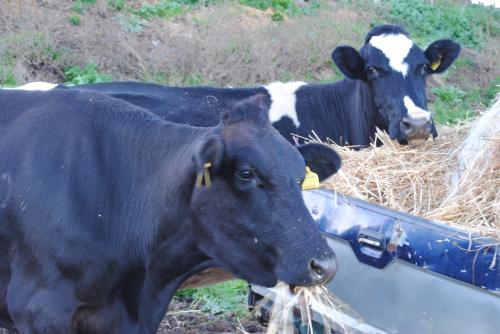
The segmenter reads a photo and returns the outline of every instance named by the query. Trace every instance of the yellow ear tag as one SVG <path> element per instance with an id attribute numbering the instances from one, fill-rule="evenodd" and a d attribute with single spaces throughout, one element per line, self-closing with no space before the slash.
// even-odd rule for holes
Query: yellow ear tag
<path id="1" fill-rule="evenodd" d="M 310 168 L 306 166 L 306 169 L 305 178 L 302 184 L 302 190 L 316 189 L 320 187 L 320 184 L 319 177 L 316 173 L 312 172 Z"/>
<path id="2" fill-rule="evenodd" d="M 432 70 L 436 70 L 440 65 L 441 64 L 441 60 L 440 58 L 438 59 L 431 64 L 431 68 Z"/>
<path id="3" fill-rule="evenodd" d="M 203 171 L 198 174 L 197 176 L 196 183 L 196 187 L 199 188 L 202 186 L 203 180 L 204 179 L 205 181 L 204 183 L 207 189 L 208 188 L 211 186 L 211 181 L 210 177 L 209 168 L 213 165 L 209 162 L 208 162 L 204 164 L 204 166 Z"/>

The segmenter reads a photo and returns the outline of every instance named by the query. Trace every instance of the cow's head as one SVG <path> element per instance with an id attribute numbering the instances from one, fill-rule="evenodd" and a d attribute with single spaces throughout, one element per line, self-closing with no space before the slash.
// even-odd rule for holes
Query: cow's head
<path id="1" fill-rule="evenodd" d="M 382 25 L 372 29 L 365 38 L 365 43 L 359 52 L 350 46 L 341 46 L 336 48 L 332 55 L 333 60 L 345 76 L 352 79 L 365 81 L 371 89 L 371 93 L 378 113 L 376 117 L 376 126 L 388 132 L 391 138 L 403 143 L 416 139 L 426 139 L 431 134 L 435 137 L 437 133 L 430 113 L 427 109 L 427 104 L 425 88 L 425 80 L 428 75 L 445 71 L 453 62 L 459 54 L 460 45 L 451 40 L 445 39 L 435 41 L 424 51 L 411 41 L 407 32 L 397 25 Z"/>
<path id="2" fill-rule="evenodd" d="M 329 281 L 337 270 L 333 251 L 327 246 L 303 201 L 301 190 L 301 184 L 304 178 L 306 164 L 323 179 L 335 173 L 340 165 L 340 158 L 331 148 L 318 144 L 310 144 L 295 148 L 280 135 L 271 125 L 268 114 L 268 97 L 259 94 L 236 105 L 234 109 L 225 114 L 219 127 L 220 135 L 214 135 L 202 141 L 194 158 L 197 173 L 203 174 L 204 166 L 209 162 L 210 186 L 195 187 L 192 200 L 192 217 L 199 249 L 223 268 L 252 283 L 268 286 L 274 285 L 277 280 L 296 285 L 320 284 Z"/>

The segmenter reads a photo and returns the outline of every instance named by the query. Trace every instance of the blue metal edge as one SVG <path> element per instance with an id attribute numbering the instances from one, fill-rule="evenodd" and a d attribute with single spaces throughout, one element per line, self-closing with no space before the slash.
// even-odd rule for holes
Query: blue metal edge
<path id="1" fill-rule="evenodd" d="M 304 200 L 321 231 L 328 235 L 346 240 L 351 246 L 360 262 L 382 269 L 395 259 L 399 259 L 424 269 L 450 277 L 477 287 L 499 293 L 500 289 L 500 241 L 480 236 L 448 226 L 373 204 L 348 196 L 324 189 L 303 191 Z M 360 231 L 371 231 L 386 238 L 384 244 L 394 244 L 390 252 L 385 246 L 383 250 L 359 242 Z"/>

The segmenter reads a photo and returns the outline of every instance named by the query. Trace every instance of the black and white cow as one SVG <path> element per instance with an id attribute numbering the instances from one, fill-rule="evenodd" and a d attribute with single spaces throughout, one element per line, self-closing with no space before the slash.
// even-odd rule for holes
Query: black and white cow
<path id="1" fill-rule="evenodd" d="M 407 32 L 397 25 L 383 25 L 374 28 L 369 32 L 360 51 L 348 46 L 337 47 L 332 54 L 333 61 L 347 78 L 331 84 L 308 84 L 304 82 L 274 83 L 265 86 L 252 88 L 170 87 L 147 83 L 123 82 L 78 85 L 71 88 L 94 90 L 119 98 L 148 109 L 166 120 L 200 126 L 212 126 L 218 123 L 221 114 L 240 100 L 261 92 L 268 96 L 270 108 L 270 118 L 273 124 L 289 141 L 293 142 L 292 133 L 306 138 L 313 132 L 322 139 L 329 138 L 341 145 L 367 146 L 374 138 L 377 127 L 388 132 L 391 138 L 403 143 L 417 139 L 424 139 L 437 135 L 431 115 L 427 108 L 426 89 L 426 76 L 443 72 L 450 66 L 459 54 L 460 46 L 451 40 L 437 40 L 424 51 L 411 41 Z"/>
<path id="2" fill-rule="evenodd" d="M 327 147 L 315 144 L 294 148 L 270 124 L 264 96 L 257 96 L 238 104 L 214 127 L 199 128 L 165 122 L 155 115 L 121 100 L 93 92 L 55 89 L 48 92 L 27 92 L 19 90 L 0 90 L 0 325 L 24 333 L 139 333 L 155 333 L 175 290 L 187 277 L 208 267 L 217 266 L 253 283 L 272 287 L 278 280 L 298 285 L 320 284 L 329 281 L 335 273 L 335 259 L 303 202 L 300 185 L 304 177 L 305 164 L 318 164 L 324 178 L 335 172 L 341 163 L 335 152 Z"/>

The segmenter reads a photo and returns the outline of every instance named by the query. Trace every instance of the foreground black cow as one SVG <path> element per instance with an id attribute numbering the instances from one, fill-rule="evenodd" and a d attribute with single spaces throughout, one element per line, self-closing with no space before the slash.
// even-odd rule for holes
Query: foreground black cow
<path id="1" fill-rule="evenodd" d="M 24 333 L 154 333 L 160 323 L 174 291 L 187 277 L 208 267 L 219 266 L 250 282 L 272 287 L 278 280 L 299 285 L 318 284 L 330 280 L 335 272 L 334 254 L 321 236 L 303 201 L 300 187 L 306 162 L 322 171 L 322 178 L 331 175 L 339 167 L 339 158 L 333 150 L 321 145 L 306 145 L 299 148 L 303 156 L 271 127 L 262 95 L 240 103 L 214 128 L 197 128 L 165 122 L 157 116 L 123 101 L 92 92 L 55 89 L 49 92 L 0 91 L 0 325 Z"/>
<path id="2" fill-rule="evenodd" d="M 125 82 L 78 85 L 72 88 L 95 90 L 127 101 L 148 109 L 166 120 L 200 126 L 211 126 L 218 123 L 221 113 L 243 99 L 260 92 L 268 95 L 271 123 L 292 143 L 292 133 L 307 138 L 313 131 L 322 139 L 329 138 L 341 145 L 367 146 L 373 140 L 377 127 L 388 132 L 391 138 L 403 143 L 417 139 L 427 139 L 430 134 L 437 135 L 431 115 L 427 108 L 425 80 L 428 75 L 445 71 L 459 55 L 460 46 L 451 40 L 439 40 L 433 43 L 424 51 L 410 40 L 407 32 L 395 25 L 384 25 L 372 29 L 366 37 L 364 45 L 359 52 L 348 46 L 337 47 L 331 56 L 347 79 L 331 84 L 307 84 L 303 82 L 273 83 L 266 86 L 253 88 L 169 87 L 152 84 Z"/>

